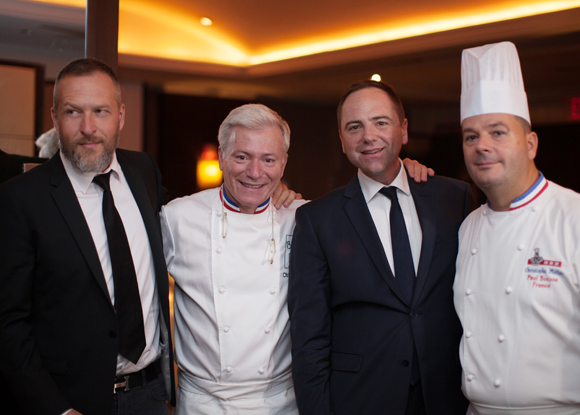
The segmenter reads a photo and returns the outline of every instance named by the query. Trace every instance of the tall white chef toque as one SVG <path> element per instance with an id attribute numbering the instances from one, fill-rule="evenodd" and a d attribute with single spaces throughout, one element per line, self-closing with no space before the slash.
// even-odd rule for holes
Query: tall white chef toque
<path id="1" fill-rule="evenodd" d="M 462 123 L 467 117 L 491 113 L 505 113 L 519 116 L 531 124 L 526 94 L 517 50 L 514 44 L 510 42 L 501 42 L 463 50 L 461 72 L 462 85 L 460 118 Z"/>

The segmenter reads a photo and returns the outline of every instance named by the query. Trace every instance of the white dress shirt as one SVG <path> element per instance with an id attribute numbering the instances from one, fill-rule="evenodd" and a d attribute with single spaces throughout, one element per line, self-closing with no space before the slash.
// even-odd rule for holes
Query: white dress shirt
<path id="1" fill-rule="evenodd" d="M 397 188 L 397 195 L 405 221 L 415 269 L 416 276 L 419 262 L 422 243 L 422 231 L 415 205 L 410 190 L 405 169 L 400 161 L 400 172 L 390 185 L 387 186 L 368 177 L 359 169 L 358 176 L 362 191 L 385 252 L 389 264 L 392 272 L 395 276 L 394 264 L 390 229 L 390 213 L 391 203 L 390 199 L 379 192 L 383 187 L 388 187 L 393 186 Z"/>
<path id="2" fill-rule="evenodd" d="M 127 236 L 136 273 L 144 320 L 146 346 L 138 362 L 134 364 L 120 354 L 117 359 L 117 375 L 133 373 L 146 367 L 160 356 L 159 304 L 157 300 L 157 288 L 155 281 L 153 257 L 150 249 L 149 240 L 141 214 L 121 168 L 115 154 L 110 166 L 105 172 L 113 171 L 110 177 L 110 186 L 116 208 L 122 220 Z M 98 254 L 109 293 L 113 305 L 115 300 L 114 291 L 114 284 L 106 232 L 102 211 L 103 190 L 91 181 L 96 173 L 86 173 L 78 171 L 60 152 L 60 156 L 67 174 L 70 180 L 82 210 L 92 236 L 95 247 Z"/>

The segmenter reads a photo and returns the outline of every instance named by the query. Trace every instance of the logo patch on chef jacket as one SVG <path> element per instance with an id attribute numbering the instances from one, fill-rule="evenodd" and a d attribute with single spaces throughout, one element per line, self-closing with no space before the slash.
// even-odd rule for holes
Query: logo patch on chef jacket
<path id="1" fill-rule="evenodd" d="M 285 248 L 284 247 L 285 252 L 284 257 L 284 267 L 285 271 L 283 272 L 283 276 L 284 278 L 288 278 L 289 274 L 288 269 L 289 269 L 290 259 L 290 254 L 292 243 L 292 236 L 294 235 L 286 235 Z"/>
<path id="2" fill-rule="evenodd" d="M 527 261 L 528 266 L 526 266 L 525 270 L 527 277 L 527 281 L 531 282 L 532 286 L 536 288 L 551 288 L 552 284 L 557 283 L 563 274 L 558 268 L 561 268 L 561 261 L 544 259 L 540 254 L 540 248 L 534 248 L 534 256 Z"/>

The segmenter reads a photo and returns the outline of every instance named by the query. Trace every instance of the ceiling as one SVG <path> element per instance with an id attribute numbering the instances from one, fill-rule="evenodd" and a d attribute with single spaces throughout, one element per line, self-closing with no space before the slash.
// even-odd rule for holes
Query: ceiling
<path id="1" fill-rule="evenodd" d="M 580 95 L 580 1 L 486 0 L 358 0 L 299 0 L 287 1 L 265 0 L 120 0 L 119 49 L 119 74 L 121 78 L 162 85 L 169 92 L 253 99 L 258 96 L 274 96 L 307 101 L 336 102 L 341 92 L 352 82 L 378 73 L 397 90 L 405 101 L 457 104 L 460 90 L 460 58 L 462 49 L 503 40 L 511 40 L 517 45 L 530 100 L 553 101 Z M 79 4 L 79 0 L 54 0 L 50 3 L 20 0 L 0 0 L 0 55 L 4 59 L 44 63 L 47 68 L 47 78 L 52 79 L 63 64 L 84 54 L 84 9 L 69 4 Z M 206 28 L 198 22 L 201 17 L 210 17 L 214 24 Z"/>

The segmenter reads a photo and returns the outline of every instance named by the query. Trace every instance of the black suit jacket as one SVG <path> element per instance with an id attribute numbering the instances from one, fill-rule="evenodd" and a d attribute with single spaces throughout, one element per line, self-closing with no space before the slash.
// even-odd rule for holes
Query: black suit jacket
<path id="1" fill-rule="evenodd" d="M 289 308 L 291 323 L 294 385 L 301 415 L 345 414 L 392 415 L 404 414 L 410 382 L 414 345 L 417 351 L 426 409 L 429 415 L 464 415 L 468 404 L 461 392 L 461 373 L 458 350 L 462 329 L 454 309 L 452 288 L 458 244 L 458 231 L 461 223 L 475 206 L 470 187 L 465 183 L 442 177 L 435 177 L 422 184 L 409 182 L 422 230 L 422 245 L 413 301 L 407 304 L 396 283 L 356 176 L 346 187 L 340 188 L 298 209 L 292 247 L 289 286 Z"/>
<path id="2" fill-rule="evenodd" d="M 8 154 L 0 150 L 0 184 L 23 173 L 23 163 L 43 163 L 48 160 L 44 158 L 25 156 L 12 154 Z"/>
<path id="3" fill-rule="evenodd" d="M 117 322 L 93 239 L 70 181 L 58 154 L 49 161 L 0 187 L 0 369 L 5 381 L 10 385 L 9 396 L 19 404 L 19 414 L 59 414 L 71 407 L 86 415 L 109 414 L 117 356 Z M 160 309 L 161 337 L 165 351 L 162 360 L 170 400 L 174 402 L 173 368 L 169 327 L 168 280 L 164 258 L 158 216 L 164 196 L 159 173 L 151 157 L 143 153 L 117 149 L 117 157 L 143 218 L 154 262 Z"/>

